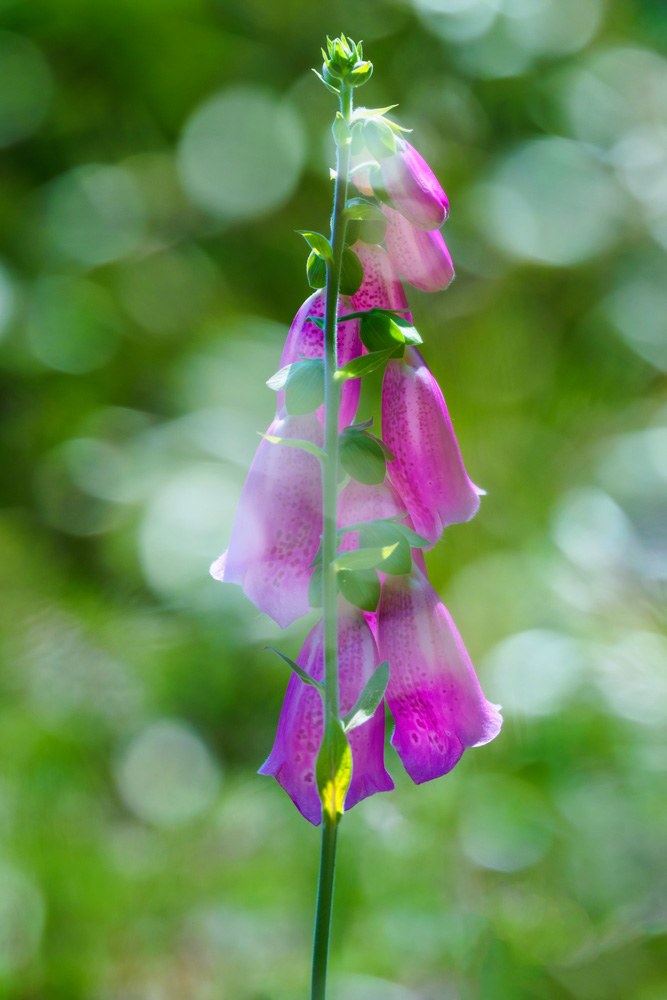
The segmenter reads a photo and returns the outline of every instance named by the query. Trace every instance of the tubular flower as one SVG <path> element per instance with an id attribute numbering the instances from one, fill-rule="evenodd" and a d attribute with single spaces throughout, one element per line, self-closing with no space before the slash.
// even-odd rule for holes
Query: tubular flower
<path id="1" fill-rule="evenodd" d="M 408 221 L 421 230 L 438 230 L 448 217 L 449 205 L 446 194 L 428 164 L 410 144 L 397 138 L 397 152 L 380 160 L 382 179 L 385 190 L 393 205 Z"/>
<path id="2" fill-rule="evenodd" d="M 324 333 L 315 323 L 308 321 L 307 316 L 324 317 L 325 311 L 325 291 L 319 290 L 310 296 L 303 304 L 293 320 L 282 354 L 280 367 L 299 361 L 301 357 L 308 358 L 322 358 Z M 359 320 L 350 320 L 338 324 L 338 362 L 340 367 L 363 352 L 359 334 Z M 358 406 L 360 391 L 360 381 L 355 379 L 346 381 L 342 388 L 342 393 L 339 423 L 341 429 L 353 422 Z M 343 314 L 353 311 L 353 306 L 348 298 L 340 296 L 339 300 L 338 313 Z M 284 405 L 285 392 L 281 390 L 277 394 L 277 404 L 278 412 Z M 324 425 L 324 405 L 317 410 L 318 421 Z"/>
<path id="3" fill-rule="evenodd" d="M 315 765 L 323 733 L 323 711 L 320 693 L 293 674 L 289 681 L 272 752 L 258 773 L 274 776 L 306 819 L 318 826 L 322 819 L 322 808 L 316 785 Z M 362 612 L 340 599 L 338 611 L 338 638 L 340 703 L 342 715 L 351 710 L 364 685 L 379 662 L 376 644 Z M 348 734 L 352 755 L 352 777 L 345 801 L 346 810 L 376 792 L 391 790 L 395 786 L 384 765 L 384 709 L 381 705 L 370 720 Z M 322 681 L 324 673 L 323 626 L 320 621 L 310 632 L 297 659 L 298 665 L 316 680 Z"/>
<path id="4" fill-rule="evenodd" d="M 380 658 L 389 660 L 391 673 L 385 699 L 396 723 L 392 742 L 410 778 L 418 784 L 444 775 L 456 765 L 465 749 L 488 743 L 499 733 L 502 721 L 498 707 L 486 701 L 462 640 L 448 612 L 424 574 L 415 567 L 410 575 L 385 578 L 377 616 L 377 638 Z"/>
<path id="5" fill-rule="evenodd" d="M 404 316 L 409 317 L 407 300 L 401 280 L 389 254 L 380 246 L 366 244 L 360 241 L 352 247 L 363 267 L 364 275 L 361 287 L 351 298 L 354 309 L 359 311 L 375 308 L 389 309 L 403 312 Z"/>
<path id="6" fill-rule="evenodd" d="M 444 291 L 454 278 L 454 270 L 450 254 L 439 231 L 427 231 L 417 228 L 400 213 L 384 204 L 382 209 L 388 220 L 386 239 L 387 248 L 395 266 L 404 279 L 414 286 L 426 292 Z"/>
<path id="7" fill-rule="evenodd" d="M 388 466 L 390 477 L 405 504 L 417 532 L 435 543 L 448 525 L 469 520 L 478 510 L 480 492 L 467 475 L 441 389 L 416 348 L 407 348 L 403 360 L 390 361 L 386 368 L 382 392 L 382 423 L 383 439 L 396 458 Z"/>
<path id="8" fill-rule="evenodd" d="M 308 613 L 308 586 L 312 571 L 311 564 L 318 549 L 322 527 L 322 491 L 320 467 L 317 458 L 301 449 L 277 444 L 264 439 L 260 444 L 243 487 L 227 551 L 211 567 L 211 575 L 217 580 L 239 584 L 251 601 L 283 627 Z M 280 438 L 306 439 L 321 446 L 323 438 L 322 428 L 315 415 L 291 416 L 282 411 L 271 424 L 268 434 Z"/>

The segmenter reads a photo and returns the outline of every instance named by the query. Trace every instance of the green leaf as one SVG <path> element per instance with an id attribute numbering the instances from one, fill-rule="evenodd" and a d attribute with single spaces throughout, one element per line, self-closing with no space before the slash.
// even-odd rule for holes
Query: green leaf
<path id="1" fill-rule="evenodd" d="M 334 378 L 339 381 L 343 381 L 360 377 L 373 371 L 382 366 L 395 352 L 393 348 L 388 350 L 373 352 L 353 359 L 347 363 L 340 369 L 336 371 Z"/>
<path id="2" fill-rule="evenodd" d="M 325 261 L 314 249 L 310 254 L 307 260 L 306 268 L 308 284 L 315 289 L 320 289 L 326 287 L 327 277 L 327 266 Z"/>
<path id="3" fill-rule="evenodd" d="M 360 121 L 364 122 L 371 119 L 384 116 L 384 115 L 398 107 L 398 103 L 390 106 L 382 108 L 372 108 L 358 107 L 353 113 L 351 117 L 351 121 Z"/>
<path id="4" fill-rule="evenodd" d="M 289 415 L 304 415 L 312 412 L 319 408 L 324 402 L 324 364 L 322 358 L 313 358 L 300 361 L 292 364 L 285 384 L 285 405 Z"/>
<path id="5" fill-rule="evenodd" d="M 308 603 L 310 608 L 321 608 L 323 605 L 323 570 L 321 560 L 314 568 L 310 580 L 308 590 Z"/>
<path id="6" fill-rule="evenodd" d="M 396 523 L 396 528 L 408 542 L 411 548 L 427 548 L 432 546 L 433 544 L 430 540 L 420 535 L 405 525 L 400 523 Z"/>
<path id="7" fill-rule="evenodd" d="M 378 442 L 364 432 L 348 428 L 339 436 L 339 459 L 341 467 L 354 479 L 366 485 L 375 485 L 383 482 L 386 474 L 386 459 L 382 448 Z"/>
<path id="8" fill-rule="evenodd" d="M 395 524 L 390 522 L 386 522 L 382 524 L 368 524 L 359 530 L 359 546 L 365 548 L 379 547 L 388 548 L 393 546 L 393 550 L 387 559 L 382 564 L 382 572 L 392 575 L 399 575 L 410 574 L 412 567 L 412 555 L 409 542 L 401 533 Z"/>
<path id="9" fill-rule="evenodd" d="M 323 235 L 319 233 L 310 231 L 295 231 L 299 234 L 302 235 L 311 248 L 325 260 L 330 262 L 333 258 L 332 249 L 328 239 Z"/>
<path id="10" fill-rule="evenodd" d="M 342 147 L 350 144 L 351 140 L 351 132 L 343 116 L 340 111 L 338 111 L 332 127 L 333 136 L 337 146 Z"/>
<path id="11" fill-rule="evenodd" d="M 349 248 L 345 248 L 342 257 L 340 288 L 341 294 L 348 295 L 354 295 L 360 289 L 363 279 L 363 267 L 357 255 Z"/>
<path id="12" fill-rule="evenodd" d="M 381 592 L 381 586 L 377 571 L 373 569 L 368 570 L 346 571 L 339 572 L 336 577 L 339 591 L 348 602 L 354 606 L 368 612 L 374 612 L 378 605 Z"/>
<path id="13" fill-rule="evenodd" d="M 283 438 L 267 434 L 259 434 L 264 438 L 271 443 L 300 448 L 305 451 L 313 455 L 321 461 L 325 459 L 325 453 L 322 448 L 307 440 L 288 438 Z"/>
<path id="14" fill-rule="evenodd" d="M 350 746 L 341 724 L 334 716 L 330 715 L 325 728 L 322 742 L 317 758 L 315 771 L 318 791 L 322 804 L 324 822 L 337 822 L 344 810 L 344 803 L 352 774 L 352 759 Z"/>
<path id="15" fill-rule="evenodd" d="M 360 198 L 354 198 L 349 200 L 345 210 L 345 214 L 349 220 L 373 220 L 382 222 L 386 222 L 386 218 L 379 207 L 364 199 Z"/>
<path id="16" fill-rule="evenodd" d="M 291 372 L 294 366 L 294 362 L 283 367 L 266 381 L 266 385 L 275 391 L 283 390 L 287 383 Z"/>
<path id="17" fill-rule="evenodd" d="M 320 330 L 324 331 L 325 321 L 323 317 L 307 316 L 306 320 L 316 325 Z"/>
<path id="18" fill-rule="evenodd" d="M 322 75 L 317 69 L 313 68 L 312 70 L 329 91 L 338 96 L 340 96 L 340 90 L 335 87 L 325 80 Z"/>
<path id="19" fill-rule="evenodd" d="M 354 706 L 343 718 L 343 728 L 346 733 L 370 720 L 383 700 L 389 679 L 389 661 L 383 661 L 374 671 L 362 690 Z"/>
<path id="20" fill-rule="evenodd" d="M 396 357 L 401 357 L 404 351 L 405 341 L 402 328 L 388 315 L 370 310 L 361 320 L 360 327 L 360 339 L 369 352 L 375 352 L 387 350 L 393 347 Z"/>
<path id="21" fill-rule="evenodd" d="M 271 650 L 281 658 L 304 683 L 314 687 L 324 696 L 324 685 L 314 679 L 294 661 L 278 650 L 275 647 L 269 646 L 264 647 Z"/>
<path id="22" fill-rule="evenodd" d="M 374 569 L 382 564 L 396 549 L 397 545 L 395 544 L 369 548 L 360 548 L 339 554 L 333 562 L 331 567 L 337 572 L 347 570 L 352 571 Z"/>

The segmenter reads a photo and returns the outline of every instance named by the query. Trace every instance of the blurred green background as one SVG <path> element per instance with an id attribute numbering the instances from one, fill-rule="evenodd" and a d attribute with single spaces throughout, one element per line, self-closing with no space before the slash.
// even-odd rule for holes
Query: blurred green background
<path id="1" fill-rule="evenodd" d="M 1 0 L 0 19 L 0 387 L 3 509 L 0 515 L 0 997 L 24 1000 L 303 1000 L 307 990 L 319 838 L 273 781 L 254 775 L 271 746 L 287 676 L 266 642 L 295 655 L 309 622 L 280 631 L 232 588 L 213 583 L 207 567 L 226 545 L 241 483 L 275 401 L 263 381 L 276 370 L 286 329 L 307 292 L 302 228 L 327 228 L 333 99 L 311 73 L 326 33 L 362 37 L 376 71 L 362 98 L 370 106 L 392 104 L 448 190 L 452 209 L 445 231 L 458 273 L 444 295 L 409 295 L 427 359 L 443 384 L 469 473 L 489 493 L 473 523 L 453 527 L 428 557 L 429 569 L 467 643 L 488 697 L 504 705 L 505 728 L 494 744 L 468 753 L 450 776 L 415 789 L 388 750 L 397 789 L 352 809 L 342 828 L 330 1000 L 666 1000 L 665 898 L 667 649 L 663 628 L 667 541 L 660 532 L 667 471 L 667 59 L 667 14 L 661 0 L 335 0 L 329 3 L 210 0 Z"/>

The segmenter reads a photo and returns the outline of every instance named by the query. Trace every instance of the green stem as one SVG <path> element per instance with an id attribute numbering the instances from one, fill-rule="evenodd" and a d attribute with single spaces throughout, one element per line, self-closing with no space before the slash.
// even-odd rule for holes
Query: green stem
<path id="1" fill-rule="evenodd" d="M 312 985 L 311 1000 L 325 1000 L 328 957 L 332 906 L 338 822 L 334 821 L 323 825 L 317 905 L 313 951 Z"/>
<path id="2" fill-rule="evenodd" d="M 337 583 L 332 564 L 336 556 L 337 540 L 338 434 L 341 387 L 334 377 L 337 367 L 337 313 L 346 223 L 345 213 L 350 159 L 350 145 L 337 146 L 337 163 L 331 238 L 332 260 L 328 267 L 325 307 L 324 349 L 325 399 L 325 430 L 323 472 L 323 611 L 325 682 L 324 715 L 325 722 L 331 714 L 339 718 L 338 649 L 337 624 Z M 321 858 L 313 956 L 312 1000 L 325 1000 L 327 966 L 333 894 L 337 822 L 323 824 Z M 352 89 L 341 84 L 341 111 L 347 123 L 352 110 Z"/>

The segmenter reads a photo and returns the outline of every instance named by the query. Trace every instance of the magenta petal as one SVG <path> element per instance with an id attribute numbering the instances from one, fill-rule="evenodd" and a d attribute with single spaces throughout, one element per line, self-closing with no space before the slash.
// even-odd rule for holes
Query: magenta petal
<path id="1" fill-rule="evenodd" d="M 404 501 L 417 532 L 435 543 L 448 525 L 469 520 L 479 508 L 479 492 L 467 475 L 442 392 L 435 379 L 416 349 L 408 347 L 402 361 L 394 360 L 387 364 L 382 389 L 382 426 L 383 440 L 396 457 L 388 466 L 390 478 Z"/>
<path id="2" fill-rule="evenodd" d="M 307 320 L 307 316 L 325 317 L 325 291 L 321 290 L 311 295 L 303 304 L 293 320 L 281 357 L 280 367 L 299 361 L 300 357 L 319 358 L 323 357 L 323 332 L 316 324 Z M 358 320 L 351 320 L 338 324 L 338 364 L 340 368 L 353 358 L 360 356 L 362 352 Z M 358 406 L 361 383 L 359 379 L 345 381 L 342 387 L 341 406 L 339 417 L 339 426 L 341 430 L 353 422 Z M 351 301 L 344 297 L 339 297 L 338 310 L 340 316 L 355 310 Z M 280 390 L 277 394 L 277 411 L 283 409 L 285 392 Z M 316 411 L 320 423 L 324 426 L 324 405 Z"/>
<path id="3" fill-rule="evenodd" d="M 315 765 L 323 730 L 323 711 L 321 697 L 317 691 L 293 674 L 289 681 L 272 752 L 258 773 L 275 777 L 305 818 L 317 826 L 321 821 L 321 805 L 315 781 Z M 339 678 L 341 714 L 348 712 L 353 706 L 363 686 L 379 662 L 375 642 L 362 613 L 341 600 L 338 609 Z M 395 786 L 384 765 L 384 708 L 382 704 L 371 720 L 349 733 L 352 756 L 352 778 L 345 802 L 345 808 L 349 809 L 366 797 L 376 792 L 390 790 Z M 316 680 L 323 680 L 323 626 L 321 621 L 309 632 L 296 662 Z"/>
<path id="4" fill-rule="evenodd" d="M 377 632 L 380 657 L 389 661 L 390 677 L 386 695 L 387 703 L 396 723 L 392 743 L 409 775 L 416 784 L 444 775 L 454 767 L 465 749 L 485 744 L 498 735 L 502 722 L 498 707 L 486 701 L 462 640 L 449 614 L 425 576 L 415 568 L 410 576 L 387 577 L 383 585 L 381 599 L 377 614 Z"/>
<path id="5" fill-rule="evenodd" d="M 440 231 L 425 231 L 417 228 L 398 212 L 384 205 L 383 210 L 389 221 L 386 236 L 387 248 L 394 264 L 403 278 L 416 287 L 424 291 L 431 292 L 442 290 L 448 286 L 454 277 L 454 270 L 451 258 Z"/>
<path id="6" fill-rule="evenodd" d="M 216 579 L 242 585 L 246 597 L 283 627 L 308 613 L 308 587 L 312 569 L 310 565 L 318 549 L 322 527 L 322 493 L 320 464 L 316 458 L 302 449 L 272 443 L 264 439 L 260 444 L 243 487 L 228 549 L 211 567 L 211 573 Z M 323 437 L 322 429 L 315 415 L 291 417 L 282 412 L 271 424 L 268 433 L 277 437 L 307 439 L 321 446 Z"/>
<path id="7" fill-rule="evenodd" d="M 402 311 L 406 318 L 410 318 L 407 301 L 401 280 L 389 254 L 382 247 L 363 243 L 359 240 L 353 248 L 363 266 L 364 276 L 360 289 L 351 298 L 354 309 L 359 311 L 374 308 L 381 308 Z"/>
<path id="8" fill-rule="evenodd" d="M 406 219 L 421 230 L 438 230 L 448 217 L 449 205 L 446 194 L 429 166 L 417 151 L 406 141 L 395 155 L 383 158 L 380 162 L 384 187 L 394 206 Z"/>
<path id="9" fill-rule="evenodd" d="M 376 485 L 365 485 L 351 479 L 340 493 L 338 500 L 338 527 L 342 528 L 348 525 L 377 519 L 398 517 L 406 512 L 406 505 L 389 480 L 385 479 L 384 483 Z M 358 547 L 358 532 L 346 532 L 339 547 L 347 552 Z"/>

